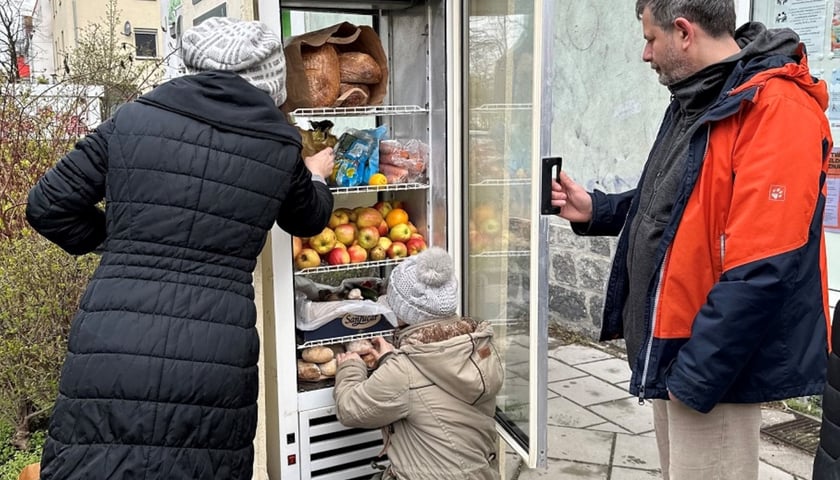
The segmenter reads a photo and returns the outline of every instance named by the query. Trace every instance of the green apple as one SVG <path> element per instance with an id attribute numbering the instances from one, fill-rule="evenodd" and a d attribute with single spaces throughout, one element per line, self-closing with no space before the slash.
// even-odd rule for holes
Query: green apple
<path id="1" fill-rule="evenodd" d="M 396 241 L 405 242 L 410 238 L 412 233 L 410 229 L 406 223 L 402 223 L 394 225 L 391 229 L 390 228 L 389 237 L 392 241 Z"/>
<path id="2" fill-rule="evenodd" d="M 321 265 L 321 258 L 316 250 L 309 248 L 303 248 L 294 259 L 295 267 L 299 269 L 314 268 Z"/>
<path id="3" fill-rule="evenodd" d="M 334 231 L 328 227 L 325 227 L 320 233 L 310 238 L 309 242 L 312 248 L 321 255 L 326 255 L 334 248 L 336 241 L 336 236 Z"/>

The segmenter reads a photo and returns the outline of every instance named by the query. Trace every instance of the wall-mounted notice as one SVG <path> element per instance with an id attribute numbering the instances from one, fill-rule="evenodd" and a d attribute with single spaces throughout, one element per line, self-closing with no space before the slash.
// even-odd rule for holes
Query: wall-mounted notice
<path id="1" fill-rule="evenodd" d="M 812 55 L 823 52 L 825 41 L 826 5 L 825 0 L 775 0 L 776 5 L 773 26 L 780 28 L 785 27 L 793 29 L 800 37 L 801 41 L 806 45 L 807 52 Z"/>
<path id="2" fill-rule="evenodd" d="M 831 123 L 832 128 L 836 128 L 840 127 L 840 69 L 835 68 L 831 70 L 830 78 L 827 80 L 829 92 L 829 105 L 827 113 L 829 119 Z"/>
<path id="3" fill-rule="evenodd" d="M 840 0 L 834 0 L 834 6 L 832 19 L 831 34 L 831 46 L 832 52 L 840 50 Z"/>
<path id="4" fill-rule="evenodd" d="M 827 182 L 827 199 L 824 214 L 824 227 L 826 231 L 840 232 L 840 148 L 834 148 L 829 160 L 829 164 Z"/>

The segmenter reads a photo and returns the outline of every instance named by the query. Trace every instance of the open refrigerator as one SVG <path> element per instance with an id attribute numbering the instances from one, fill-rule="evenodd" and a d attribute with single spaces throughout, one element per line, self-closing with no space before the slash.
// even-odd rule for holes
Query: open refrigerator
<path id="1" fill-rule="evenodd" d="M 546 405 L 548 230 L 547 182 L 557 173 L 559 160 L 550 156 L 551 106 L 548 46 L 553 19 L 553 2 L 506 0 L 381 0 L 375 1 L 257 0 L 255 16 L 286 38 L 342 22 L 373 27 L 388 59 L 387 93 L 380 105 L 328 108 L 299 108 L 289 112 L 290 119 L 305 129 L 308 122 L 329 119 L 337 136 L 349 128 L 372 128 L 387 124 L 389 139 L 419 140 L 429 147 L 426 177 L 419 181 L 375 186 L 332 187 L 337 208 L 351 209 L 381 202 L 402 202 L 418 232 L 422 234 L 428 245 L 446 248 L 455 260 L 462 300 L 459 313 L 494 324 L 497 346 L 506 368 L 506 380 L 496 402 L 501 461 L 509 454 L 522 456 L 530 467 L 546 465 Z M 263 336 L 269 478 L 338 480 L 367 479 L 386 464 L 380 430 L 349 429 L 337 421 L 331 379 L 308 383 L 297 378 L 297 361 L 303 348 L 325 346 L 392 333 L 392 329 L 339 336 L 304 336 L 296 326 L 295 289 L 302 279 L 335 285 L 342 280 L 358 277 L 386 278 L 402 258 L 300 268 L 294 264 L 292 238 L 275 226 L 262 258 L 264 330 Z"/>

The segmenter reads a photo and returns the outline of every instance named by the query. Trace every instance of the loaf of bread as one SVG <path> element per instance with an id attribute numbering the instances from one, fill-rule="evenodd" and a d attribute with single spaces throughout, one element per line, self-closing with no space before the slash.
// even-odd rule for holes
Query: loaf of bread
<path id="1" fill-rule="evenodd" d="M 374 58 L 368 54 L 360 52 L 346 52 L 338 55 L 338 60 L 340 71 L 340 82 L 351 84 L 378 84 L 382 79 L 382 72 L 381 68 Z"/>
<path id="2" fill-rule="evenodd" d="M 330 44 L 325 44 L 319 47 L 302 49 L 301 55 L 304 69 L 306 73 L 311 101 L 313 107 L 329 107 L 333 105 L 338 97 L 340 89 L 340 80 L 339 57 L 335 47 Z"/>
<path id="3" fill-rule="evenodd" d="M 333 350 L 327 347 L 318 346 L 304 349 L 301 356 L 304 361 L 319 364 L 328 362 L 334 358 L 334 354 Z"/>
<path id="4" fill-rule="evenodd" d="M 319 369 L 322 376 L 329 377 L 334 377 L 336 373 L 337 367 L 337 362 L 334 358 L 328 362 L 319 364 L 317 365 Z"/>
<path id="5" fill-rule="evenodd" d="M 368 86 L 364 84 L 360 84 L 340 83 L 340 89 L 339 96 L 336 102 L 336 106 L 341 107 L 354 107 L 367 105 L 370 94 L 370 90 Z"/>
<path id="6" fill-rule="evenodd" d="M 315 381 L 319 380 L 321 376 L 321 372 L 317 365 L 313 363 L 301 360 L 297 360 L 298 377 L 301 379 L 307 381 Z"/>

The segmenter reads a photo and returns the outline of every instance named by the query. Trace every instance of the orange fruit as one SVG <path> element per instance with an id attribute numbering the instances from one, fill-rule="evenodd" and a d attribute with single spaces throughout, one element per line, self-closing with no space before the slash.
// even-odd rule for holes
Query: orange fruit
<path id="1" fill-rule="evenodd" d="M 387 177 L 382 173 L 374 173 L 370 178 L 368 184 L 373 186 L 386 185 L 387 183 Z"/>
<path id="2" fill-rule="evenodd" d="M 385 220 L 390 229 L 394 226 L 399 224 L 408 223 L 409 219 L 408 214 L 404 209 L 400 208 L 394 208 L 386 215 Z"/>

